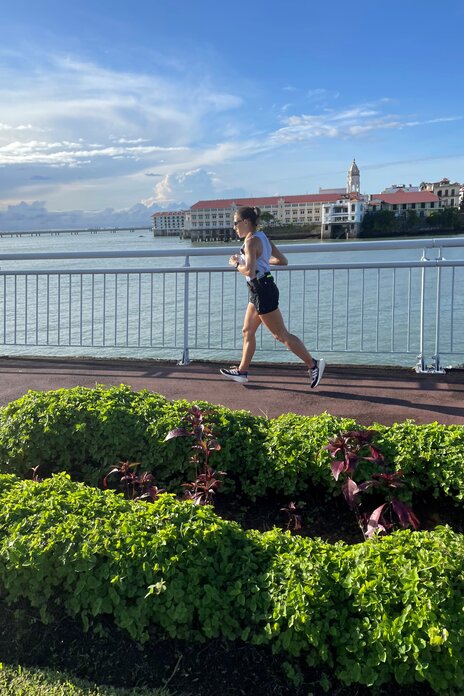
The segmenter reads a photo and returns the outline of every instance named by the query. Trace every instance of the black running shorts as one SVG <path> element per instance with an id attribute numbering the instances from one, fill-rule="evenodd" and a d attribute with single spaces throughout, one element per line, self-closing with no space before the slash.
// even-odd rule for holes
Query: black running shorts
<path id="1" fill-rule="evenodd" d="M 278 308 L 279 296 L 279 291 L 274 281 L 273 276 L 269 274 L 259 279 L 254 279 L 247 282 L 249 300 L 255 307 L 259 315 L 266 314 L 276 310 Z"/>

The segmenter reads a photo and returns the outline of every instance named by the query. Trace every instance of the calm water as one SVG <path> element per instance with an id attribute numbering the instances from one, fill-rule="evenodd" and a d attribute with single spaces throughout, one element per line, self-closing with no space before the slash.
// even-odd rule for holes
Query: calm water
<path id="1" fill-rule="evenodd" d="M 344 270 L 333 275 L 328 270 L 320 274 L 319 291 L 295 272 L 291 277 L 283 271 L 279 276 L 283 314 L 291 330 L 299 335 L 317 354 L 329 345 L 332 349 L 327 358 L 332 363 L 391 364 L 415 365 L 415 355 L 369 355 L 368 350 L 383 350 L 398 349 L 398 345 L 406 345 L 414 352 L 418 325 L 410 321 L 406 308 L 406 294 L 413 292 L 413 309 L 417 310 L 418 280 L 408 280 L 405 271 L 399 271 L 392 282 L 390 273 L 380 280 L 368 271 L 362 281 L 354 273 L 347 288 Z M 95 234 L 26 236 L 0 238 L 0 252 L 111 251 L 170 249 L 189 251 L 193 248 L 205 248 L 203 244 L 193 247 L 189 241 L 173 237 L 155 238 L 149 233 L 102 233 Z M 13 262 L 0 260 L 1 271 L 59 268 L 65 270 L 81 268 L 92 269 L 174 267 L 183 265 L 183 257 L 150 259 L 105 259 Z M 445 310 L 441 326 L 447 342 L 464 353 L 464 321 L 455 327 L 457 314 L 464 319 L 464 275 L 446 279 L 444 273 L 442 287 Z M 330 253 L 330 262 L 361 261 L 381 261 L 390 262 L 421 259 L 420 249 L 361 251 L 353 241 L 353 250 Z M 210 288 L 202 303 L 195 325 L 196 334 L 208 331 L 217 319 L 219 291 Z M 366 317 L 358 315 L 359 294 L 363 295 L 364 311 L 375 316 L 378 304 L 391 305 L 391 311 L 381 316 L 379 325 L 372 331 L 366 326 L 366 337 L 362 337 L 364 354 L 356 354 L 358 347 L 359 321 L 366 322 Z M 305 292 L 305 301 L 300 303 L 304 307 L 318 305 L 317 334 L 312 324 L 307 336 L 301 328 L 309 322 L 290 303 L 289 283 L 293 283 L 290 295 L 298 300 Z M 264 331 L 259 344 L 264 351 L 259 356 L 259 360 L 280 361 L 294 361 L 291 353 L 273 350 L 274 340 Z M 326 252 L 318 251 L 319 240 L 312 240 L 312 252 L 288 254 L 290 264 L 313 263 L 329 260 Z M 126 352 L 127 357 L 179 358 L 180 354 L 151 348 Z M 224 256 L 190 258 L 190 265 L 226 266 L 229 253 Z M 27 354 L 63 355 L 64 350 L 27 346 Z M 236 349 L 226 360 L 238 358 L 241 342 L 240 327 L 232 327 Z M 201 357 L 212 359 L 224 358 L 224 352 L 215 350 L 214 340 Z M 447 248 L 443 255 L 448 259 L 462 259 L 464 248 Z M 1 350 L 6 354 L 26 354 L 24 347 L 6 346 Z M 221 296 L 221 312 L 228 309 L 228 299 Z M 239 288 L 240 299 L 246 307 L 246 290 Z M 450 357 L 445 364 L 459 364 L 463 359 Z M 92 351 L 79 349 L 74 354 L 88 354 Z M 455 295 L 454 306 L 450 313 L 451 295 Z M 229 244 L 231 254 L 239 245 Z M 112 349 L 107 348 L 104 355 L 111 356 Z M 427 350 L 433 354 L 433 346 L 426 346 Z M 435 251 L 431 249 L 430 258 L 434 257 Z M 114 355 L 122 355 L 115 348 Z M 292 244 L 295 248 L 302 241 Z M 430 322 L 436 316 L 428 316 Z"/>

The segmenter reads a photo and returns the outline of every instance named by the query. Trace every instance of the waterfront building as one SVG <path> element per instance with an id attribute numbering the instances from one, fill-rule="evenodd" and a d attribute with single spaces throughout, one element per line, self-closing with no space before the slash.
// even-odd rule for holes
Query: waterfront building
<path id="1" fill-rule="evenodd" d="M 339 196 L 336 201 L 329 202 L 323 206 L 321 233 L 321 238 L 347 238 L 359 236 L 360 227 L 366 208 L 366 200 L 357 192 L 350 192 Z"/>
<path id="2" fill-rule="evenodd" d="M 437 195 L 440 199 L 442 207 L 459 207 L 459 200 L 461 184 L 457 182 L 451 183 L 449 179 L 445 178 L 437 182 L 422 182 L 420 189 L 426 191 L 430 191 Z"/>
<path id="3" fill-rule="evenodd" d="M 152 215 L 153 225 L 152 223 L 153 236 L 181 236 L 185 228 L 185 219 L 186 211 L 181 210 L 177 211 L 163 211 L 157 212 Z"/>
<path id="4" fill-rule="evenodd" d="M 365 208 L 364 198 L 360 193 L 360 171 L 354 160 L 347 173 L 347 189 L 320 189 L 318 194 L 291 195 L 198 201 L 185 213 L 185 236 L 195 239 L 224 239 L 235 238 L 233 231 L 233 217 L 238 207 L 245 205 L 253 207 L 258 206 L 261 210 L 265 224 L 271 227 L 275 225 L 283 226 L 287 225 L 304 226 L 313 225 L 315 236 L 330 237 L 336 232 L 336 236 L 355 236 Z M 343 224 L 343 230 L 339 227 Z"/>
<path id="5" fill-rule="evenodd" d="M 232 235 L 234 214 L 239 207 L 244 205 L 253 207 L 258 206 L 264 215 L 264 219 L 268 218 L 270 227 L 274 225 L 291 225 L 300 226 L 313 224 L 318 237 L 323 225 L 329 224 L 328 218 L 341 214 L 341 211 L 334 212 L 341 199 L 340 193 L 324 193 L 320 194 L 292 195 L 286 196 L 244 198 L 200 201 L 194 204 L 186 214 L 185 230 L 187 236 L 195 238 L 221 239 Z M 355 214 L 359 216 L 358 207 Z"/>
<path id="6" fill-rule="evenodd" d="M 414 191 L 405 190 L 401 188 L 392 193 L 384 193 L 370 195 L 367 209 L 370 213 L 382 210 L 389 210 L 394 212 L 396 216 L 404 215 L 409 211 L 415 211 L 418 217 L 426 217 L 441 208 L 441 201 L 440 197 L 431 191 L 426 190 Z"/>

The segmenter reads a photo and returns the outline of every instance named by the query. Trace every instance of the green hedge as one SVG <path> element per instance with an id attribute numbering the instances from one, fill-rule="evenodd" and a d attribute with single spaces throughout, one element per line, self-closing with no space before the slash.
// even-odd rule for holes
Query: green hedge
<path id="1" fill-rule="evenodd" d="M 138 641 L 146 640 L 152 627 L 161 627 L 171 637 L 200 641 L 219 636 L 270 645 L 286 654 L 306 659 L 311 664 L 327 664 L 342 682 L 375 685 L 395 680 L 403 684 L 426 680 L 438 694 L 463 693 L 464 634 L 463 591 L 464 537 L 443 526 L 429 533 L 404 531 L 351 546 L 341 543 L 332 545 L 317 539 L 293 537 L 276 529 L 265 534 L 243 531 L 237 524 L 220 519 L 210 507 L 198 507 L 167 494 L 151 505 L 130 502 L 115 494 L 73 482 L 63 473 L 40 483 L 0 475 L 0 592 L 7 601 L 27 600 L 40 610 L 44 622 L 64 616 L 79 617 L 87 627 L 109 617 Z"/>
<path id="2" fill-rule="evenodd" d="M 45 392 L 30 392 L 0 410 L 0 472 L 29 476 L 33 467 L 40 465 L 39 474 L 44 476 L 67 470 L 74 479 L 96 484 L 120 460 L 140 461 L 142 469 L 154 473 L 158 485 L 171 491 L 194 476 L 190 438 L 178 438 L 165 443 L 164 439 L 168 431 L 179 426 L 189 403 L 185 401 L 169 401 L 161 395 L 145 391 L 136 392 L 123 385 L 117 387 L 76 388 Z M 199 403 L 223 448 L 212 457 L 213 466 L 228 473 L 223 492 L 236 488 L 252 498 L 268 494 L 303 495 L 315 486 L 321 486 L 331 493 L 340 489 L 331 476 L 329 454 L 324 448 L 328 440 L 343 430 L 362 428 L 351 418 L 336 418 L 326 413 L 315 417 L 286 414 L 274 419 L 255 416 L 246 411 L 235 411 L 203 402 Z M 379 446 L 396 468 L 402 468 L 411 489 L 428 491 L 437 496 L 444 494 L 458 501 L 464 500 L 464 426 L 420 425 L 407 421 L 393 426 L 373 425 L 380 433 Z"/>
<path id="3" fill-rule="evenodd" d="M 191 404 L 185 401 L 169 401 L 160 395 L 146 391 L 134 392 L 128 386 L 110 388 L 98 387 L 93 389 L 81 387 L 45 392 L 30 392 L 0 410 L 0 472 L 14 472 L 21 476 L 30 476 L 32 468 L 40 465 L 41 476 L 67 470 L 73 478 L 95 484 L 120 460 L 140 461 L 143 469 L 154 473 L 158 485 L 172 490 L 195 474 L 190 461 L 192 440 L 186 437 L 164 442 L 167 433 L 180 425 L 186 410 Z M 333 483 L 328 466 L 329 458 L 323 447 L 338 430 L 354 426 L 354 420 L 337 418 L 326 414 L 312 419 L 290 414 L 274 419 L 254 416 L 246 411 L 235 411 L 203 402 L 198 402 L 221 442 L 221 451 L 214 454 L 213 466 L 227 472 L 225 492 L 235 485 L 252 497 L 270 492 L 294 493 L 318 482 L 333 488 Z"/>
<path id="4" fill-rule="evenodd" d="M 391 461 L 395 462 L 396 468 L 404 471 L 409 487 L 413 490 L 431 492 L 436 498 L 442 493 L 461 503 L 464 499 L 464 427 L 460 425 L 444 425 L 436 423 L 420 425 L 409 420 L 389 427 L 381 425 L 374 425 L 380 434 L 379 443 L 382 450 Z"/>

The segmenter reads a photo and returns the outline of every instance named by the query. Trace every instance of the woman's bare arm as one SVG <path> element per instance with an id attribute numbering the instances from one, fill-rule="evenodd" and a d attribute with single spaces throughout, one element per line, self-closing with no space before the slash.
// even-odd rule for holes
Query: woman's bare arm
<path id="1" fill-rule="evenodd" d="M 268 262 L 272 265 L 288 265 L 288 260 L 286 256 L 281 252 L 271 240 L 269 240 L 271 245 L 271 256 Z"/>

